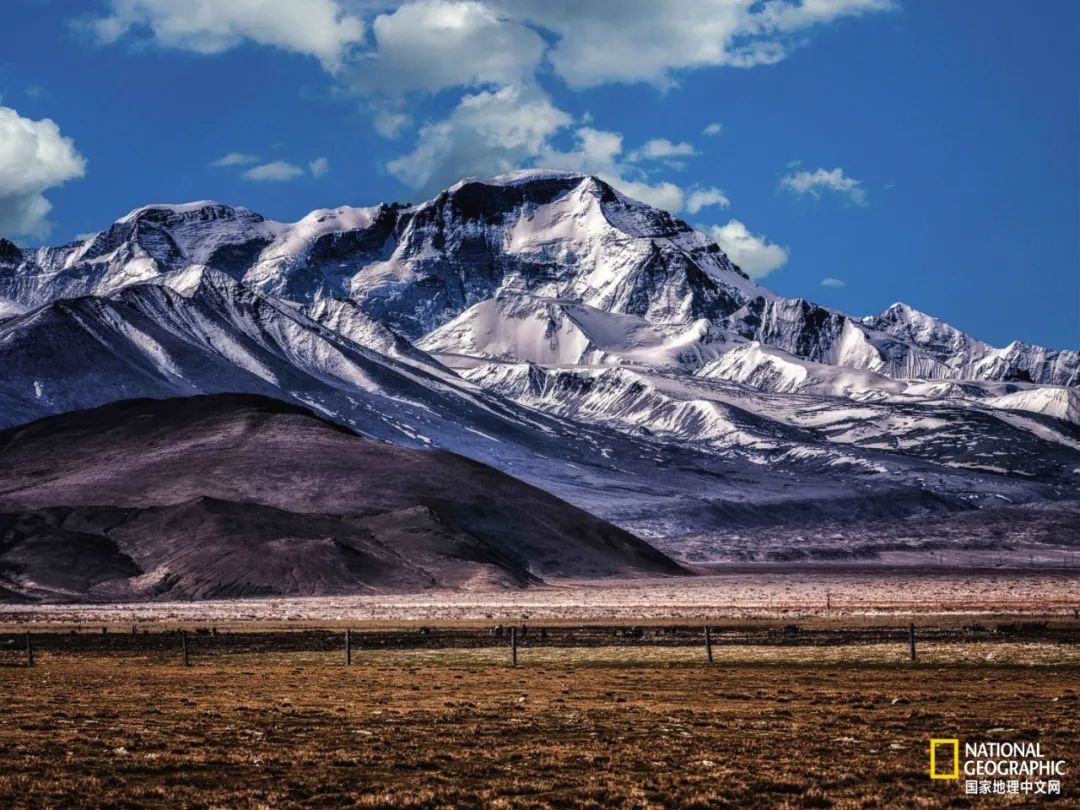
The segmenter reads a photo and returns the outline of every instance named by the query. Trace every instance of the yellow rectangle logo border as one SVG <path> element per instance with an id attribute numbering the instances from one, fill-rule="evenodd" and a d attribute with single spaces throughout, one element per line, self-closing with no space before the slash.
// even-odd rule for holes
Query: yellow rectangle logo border
<path id="1" fill-rule="evenodd" d="M 930 738 L 930 761 L 929 774 L 931 779 L 959 779 L 959 739 L 955 738 Z M 952 771 L 944 774 L 937 773 L 937 759 L 936 750 L 939 745 L 948 745 L 952 747 Z"/>

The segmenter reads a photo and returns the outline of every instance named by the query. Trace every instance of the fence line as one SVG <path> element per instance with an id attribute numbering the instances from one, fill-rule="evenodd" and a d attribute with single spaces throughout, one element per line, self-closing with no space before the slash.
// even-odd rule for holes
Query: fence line
<path id="1" fill-rule="evenodd" d="M 917 661 L 915 622 L 904 627 L 803 628 L 796 624 L 770 628 L 709 624 L 697 627 L 678 625 L 652 627 L 600 625 L 518 628 L 463 629 L 371 630 L 358 634 L 352 630 L 300 630 L 219 632 L 204 628 L 135 633 L 24 632 L 25 667 L 35 666 L 35 647 L 42 649 L 51 657 L 93 654 L 137 655 L 179 653 L 182 666 L 191 667 L 193 657 L 211 657 L 233 653 L 343 652 L 345 666 L 352 666 L 354 647 L 377 651 L 492 649 L 507 643 L 511 667 L 519 664 L 519 647 L 577 649 L 624 647 L 673 648 L 704 648 L 704 660 L 713 664 L 715 647 L 762 646 L 838 647 L 895 644 L 898 651 L 906 649 L 910 662 Z M 933 642 L 1029 642 L 1034 640 L 1064 644 L 1080 644 L 1080 627 L 1054 627 L 1045 622 L 1009 622 L 990 627 L 974 623 L 958 627 L 920 627 L 920 639 Z M 18 651 L 17 635 L 6 641 L 0 632 L 0 646 Z"/>

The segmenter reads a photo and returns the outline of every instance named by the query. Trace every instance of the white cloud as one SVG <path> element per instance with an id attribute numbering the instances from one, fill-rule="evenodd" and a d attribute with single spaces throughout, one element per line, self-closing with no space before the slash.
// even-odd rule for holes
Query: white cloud
<path id="1" fill-rule="evenodd" d="M 822 287 L 837 288 L 841 288 L 846 286 L 846 282 L 841 279 L 833 277 L 827 277 L 822 279 L 820 283 Z"/>
<path id="2" fill-rule="evenodd" d="M 388 163 L 389 172 L 413 187 L 431 192 L 467 174 L 490 174 L 537 163 L 595 173 L 634 196 L 677 212 L 687 203 L 687 192 L 670 182 L 658 182 L 632 165 L 656 160 L 674 168 L 697 151 L 691 144 L 657 138 L 626 154 L 620 138 L 617 153 L 595 154 L 601 130 L 582 125 L 576 146 L 568 151 L 555 150 L 550 138 L 570 124 L 568 115 L 554 106 L 535 81 L 548 64 L 574 89 L 614 82 L 645 82 L 669 87 L 681 71 L 720 66 L 746 67 L 783 60 L 795 34 L 835 19 L 894 7 L 890 0 L 697 0 L 691 13 L 673 13 L 669 5 L 643 0 L 412 0 L 373 17 L 371 46 L 353 55 L 346 76 L 353 90 L 367 97 L 376 131 L 393 139 L 411 124 L 411 106 L 417 97 L 453 87 L 484 88 L 463 96 L 457 108 L 446 118 L 423 125 L 413 151 Z M 697 194 L 696 205 L 719 204 L 718 198 Z M 705 134 L 717 135 L 723 127 L 716 122 L 705 127 Z M 503 124 L 487 111 L 497 109 L 508 118 Z M 540 115 L 534 123 L 526 120 L 529 109 Z"/>
<path id="3" fill-rule="evenodd" d="M 781 61 L 808 29 L 839 19 L 895 9 L 894 0 L 697 0 L 691 9 L 673 11 L 670 5 L 649 0 L 413 0 L 398 3 L 345 0 L 109 0 L 110 12 L 88 21 L 101 42 L 112 43 L 144 29 L 158 45 L 214 54 L 248 41 L 315 56 L 333 73 L 348 65 L 348 83 L 365 95 L 390 96 L 455 87 L 489 87 L 522 83 L 533 78 L 546 60 L 571 87 L 590 87 L 616 82 L 671 86 L 679 72 L 721 66 L 746 68 Z M 371 38 L 365 39 L 365 13 L 369 15 Z"/>
<path id="4" fill-rule="evenodd" d="M 219 53 L 247 41 L 316 57 L 328 71 L 338 71 L 350 46 L 362 41 L 366 29 L 362 20 L 345 12 L 338 0 L 158 0 L 111 0 L 109 13 L 105 16 L 91 19 L 89 25 L 101 43 L 113 44 L 133 31 L 147 30 L 158 45 L 207 54 Z"/>
<path id="5" fill-rule="evenodd" d="M 859 180 L 846 176 L 842 168 L 835 168 L 831 171 L 820 168 L 814 171 L 800 171 L 784 176 L 781 180 L 780 185 L 798 195 L 810 195 L 816 198 L 820 197 L 822 190 L 839 193 L 847 197 L 852 204 L 859 206 L 867 205 L 866 193 Z"/>
<path id="6" fill-rule="evenodd" d="M 605 173 L 599 177 L 631 198 L 638 200 L 654 207 L 666 210 L 672 213 L 677 213 L 683 209 L 685 195 L 682 189 L 675 184 L 668 181 L 663 181 L 654 183 L 632 180 L 616 175 L 609 175 Z"/>
<path id="7" fill-rule="evenodd" d="M 308 166 L 312 176 L 317 178 L 324 176 L 328 173 L 329 165 L 328 159 L 325 157 L 320 157 L 309 162 Z"/>
<path id="8" fill-rule="evenodd" d="M 413 124 L 417 100 L 450 88 L 468 89 L 450 116 L 422 126 L 414 151 L 387 164 L 393 174 L 413 186 L 430 188 L 467 171 L 491 172 L 509 168 L 545 147 L 551 132 L 568 125 L 568 117 L 539 90 L 538 76 L 553 69 L 571 88 L 641 82 L 669 88 L 683 72 L 721 66 L 744 68 L 781 61 L 811 28 L 837 19 L 893 9 L 895 0 L 697 0 L 680 8 L 648 0 L 407 0 L 104 0 L 109 12 L 89 19 L 88 25 L 103 44 L 139 37 L 162 46 L 215 54 L 248 42 L 313 56 L 349 90 L 364 97 L 376 133 L 394 139 Z M 685 193 L 672 184 L 654 182 L 625 168 L 636 161 L 662 161 L 673 168 L 697 151 L 689 144 L 657 138 L 627 155 L 621 155 L 618 176 L 627 190 L 677 211 L 684 204 Z M 509 120 L 503 125 L 484 111 L 500 108 Z M 706 135 L 720 134 L 723 126 L 715 122 L 703 128 Z M 531 123 L 521 117 L 531 110 L 541 116 Z M 519 96 L 515 108 L 503 97 L 508 93 Z"/>
<path id="9" fill-rule="evenodd" d="M 714 122 L 709 124 L 702 130 L 702 134 L 708 136 L 716 136 L 722 134 L 724 129 L 723 124 L 718 122 Z"/>
<path id="10" fill-rule="evenodd" d="M 374 47 L 354 63 L 348 78 L 354 89 L 366 95 L 393 97 L 412 92 L 431 93 L 450 87 L 465 87 L 518 85 L 533 75 L 541 63 L 546 45 L 539 34 L 523 22 L 507 19 L 488 3 L 471 0 L 417 0 L 402 5 L 392 12 L 378 15 L 372 23 Z"/>
<path id="11" fill-rule="evenodd" d="M 232 152 L 208 164 L 213 167 L 228 167 L 242 165 L 247 165 L 258 162 L 259 158 L 254 155 L 237 152 Z"/>
<path id="12" fill-rule="evenodd" d="M 535 87 L 508 87 L 467 96 L 446 119 L 423 126 L 415 150 L 388 163 L 387 168 L 396 178 L 426 194 L 434 193 L 468 175 L 488 176 L 524 167 L 543 167 L 575 171 L 599 177 L 632 198 L 677 214 L 692 202 L 691 213 L 710 205 L 726 206 L 730 203 L 721 190 L 713 187 L 695 187 L 688 193 L 671 181 L 657 181 L 631 162 L 640 152 L 624 155 L 622 134 L 584 126 L 574 129 L 574 144 L 566 150 L 556 148 L 551 140 L 573 122 L 569 115 L 555 107 L 544 93 Z M 687 154 L 694 150 L 689 144 L 675 144 L 664 139 L 653 139 L 642 150 L 654 155 Z"/>
<path id="13" fill-rule="evenodd" d="M 0 234 L 45 236 L 50 226 L 46 218 L 52 207 L 42 192 L 85 174 L 86 161 L 78 152 L 71 138 L 62 136 L 56 123 L 49 119 L 33 120 L 23 117 L 14 109 L 0 106 Z"/>
<path id="14" fill-rule="evenodd" d="M 635 162 L 643 160 L 660 160 L 668 158 L 692 156 L 697 154 L 697 150 L 690 144 L 685 142 L 675 143 L 665 138 L 650 139 L 640 149 L 632 151 L 628 156 L 628 160 Z"/>
<path id="15" fill-rule="evenodd" d="M 373 109 L 373 126 L 377 133 L 386 138 L 391 139 L 396 138 L 412 121 L 411 116 L 399 109 L 378 106 Z"/>
<path id="16" fill-rule="evenodd" d="M 540 153 L 551 136 L 571 122 L 570 116 L 553 105 L 546 95 L 535 88 L 508 86 L 495 91 L 487 91 L 465 96 L 446 119 L 424 125 L 419 132 L 418 142 L 413 151 L 389 162 L 386 168 L 399 180 L 425 193 L 436 191 L 467 175 L 492 175 L 518 168 Z"/>
<path id="17" fill-rule="evenodd" d="M 843 16 L 856 16 L 870 12 L 896 9 L 896 3 L 891 0 L 803 0 L 794 3 L 773 0 L 763 4 L 758 16 L 758 24 L 765 30 L 773 30 L 781 32 L 797 31 L 819 24 L 826 23 Z"/>
<path id="18" fill-rule="evenodd" d="M 839 18 L 896 8 L 893 0 L 765 0 L 695 0 L 691 10 L 649 0 L 594 0 L 584 3 L 573 0 L 498 0 L 505 15 L 512 20 L 525 20 L 552 32 L 557 38 L 548 56 L 557 73 L 572 87 L 591 87 L 614 82 L 645 82 L 660 86 L 671 86 L 678 72 L 709 67 L 726 66 L 745 68 L 782 61 L 792 45 L 793 35 Z"/>
<path id="19" fill-rule="evenodd" d="M 242 176 L 246 179 L 253 181 L 288 181 L 305 174 L 300 167 L 285 161 L 278 160 L 256 166 L 244 172 Z"/>
<path id="20" fill-rule="evenodd" d="M 789 255 L 786 248 L 770 243 L 762 236 L 751 233 L 742 222 L 732 218 L 725 226 L 712 226 L 708 232 L 730 259 L 752 278 L 759 279 L 786 264 Z"/>
<path id="21" fill-rule="evenodd" d="M 714 205 L 723 208 L 730 207 L 730 201 L 721 189 L 714 187 L 695 187 L 690 191 L 686 201 L 686 210 L 692 214 L 696 214 L 703 208 Z"/>

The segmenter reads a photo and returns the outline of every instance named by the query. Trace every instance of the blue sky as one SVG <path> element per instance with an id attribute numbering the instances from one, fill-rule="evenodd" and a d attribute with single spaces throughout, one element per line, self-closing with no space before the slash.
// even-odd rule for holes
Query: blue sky
<path id="1" fill-rule="evenodd" d="M 767 287 L 859 314 L 874 313 L 901 299 L 999 346 L 1016 338 L 1059 348 L 1080 348 L 1080 4 L 1061 0 L 1024 4 L 1003 0 L 814 0 L 574 3 L 569 0 L 417 0 L 403 4 L 334 0 L 101 0 L 97 2 L 14 0 L 5 6 L 5 47 L 0 60 L 0 232 L 25 245 L 66 242 L 146 203 L 213 199 L 246 206 L 274 219 L 294 220 L 316 207 L 421 199 L 460 176 L 535 165 L 588 170 L 708 231 Z"/>

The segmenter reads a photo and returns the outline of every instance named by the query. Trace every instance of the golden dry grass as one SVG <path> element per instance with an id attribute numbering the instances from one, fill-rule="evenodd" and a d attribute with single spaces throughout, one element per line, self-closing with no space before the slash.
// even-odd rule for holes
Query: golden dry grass
<path id="1" fill-rule="evenodd" d="M 154 806 L 187 807 L 340 806 L 385 807 L 969 807 L 957 783 L 930 782 L 927 775 L 927 740 L 932 736 L 1042 740 L 1044 750 L 1068 757 L 1080 748 L 1080 662 L 1072 645 L 979 643 L 922 645 L 918 666 L 908 665 L 895 645 L 847 647 L 718 647 L 711 667 L 700 648 L 522 649 L 518 668 L 509 668 L 505 649 L 357 651 L 354 667 L 344 668 L 339 654 L 312 652 L 197 656 L 186 670 L 173 655 L 39 655 L 36 667 L 0 666 L 0 806 Z M 1060 807 L 1080 803 L 1080 779 L 1066 777 Z"/>

